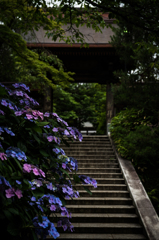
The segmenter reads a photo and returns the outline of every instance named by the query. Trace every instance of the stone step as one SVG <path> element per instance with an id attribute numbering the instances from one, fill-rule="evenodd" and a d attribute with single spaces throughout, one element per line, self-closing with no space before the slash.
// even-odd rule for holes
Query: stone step
<path id="1" fill-rule="evenodd" d="M 101 159 L 89 159 L 91 158 L 85 159 L 79 159 L 78 157 L 78 161 L 79 165 L 80 163 L 84 164 L 83 163 L 85 164 L 90 163 L 102 164 L 100 163 L 104 164 L 107 163 L 105 164 L 116 163 L 118 164 L 117 159 L 112 159 L 114 160 L 110 159 L 112 160 L 106 159 L 104 159 L 104 160 L 100 158 Z"/>
<path id="2" fill-rule="evenodd" d="M 84 174 L 85 172 L 94 173 L 121 173 L 121 172 L 120 168 L 78 168 L 78 170 L 79 172 Z"/>
<path id="3" fill-rule="evenodd" d="M 88 151 L 89 152 L 85 151 L 67 151 L 67 155 L 69 156 L 69 155 L 73 157 L 74 156 L 90 156 L 94 155 L 97 156 L 115 156 L 114 152 L 112 151 L 98 151 L 100 152 L 94 151 L 95 152 L 91 151 L 90 152 Z"/>
<path id="4" fill-rule="evenodd" d="M 78 191 L 81 198 L 82 197 L 89 197 L 89 196 L 93 198 L 95 197 L 112 198 L 128 198 L 129 196 L 129 192 L 127 191 L 115 190 L 117 191 L 109 190 L 94 190 L 90 191 L 92 192 L 92 195 L 91 195 L 87 192 L 84 190 L 80 190 Z"/>
<path id="5" fill-rule="evenodd" d="M 109 160 L 115 160 L 116 158 L 116 156 L 114 155 L 102 155 L 104 156 L 100 155 L 101 156 L 95 155 L 78 155 L 80 156 L 76 155 L 74 155 L 70 154 L 72 155 L 67 157 L 72 157 L 78 160 L 78 161 L 83 160 L 88 160 L 93 159 L 97 161 L 99 160 L 97 159 L 102 160 L 106 160 L 104 161 Z"/>
<path id="6" fill-rule="evenodd" d="M 86 144 L 91 143 L 110 143 L 109 139 L 99 139 L 101 138 L 95 139 L 86 139 L 86 138 L 82 140 L 82 143 L 88 143 Z"/>
<path id="7" fill-rule="evenodd" d="M 132 234 L 136 233 L 141 234 L 142 232 L 142 228 L 140 224 L 134 223 L 98 223 L 75 223 L 73 224 L 75 232 L 76 233 L 81 233 L 79 234 L 86 233 L 112 233 Z M 63 230 L 60 226 L 60 228 L 57 227 L 57 231 L 60 233 L 61 232 L 63 232 Z"/>
<path id="8" fill-rule="evenodd" d="M 110 153 L 108 152 L 114 153 L 113 149 L 109 148 L 108 150 L 108 148 L 104 148 L 104 147 L 100 149 L 98 147 L 96 148 L 83 148 L 83 147 L 76 149 L 78 148 L 72 148 L 74 147 L 67 149 L 65 149 L 65 150 L 67 153 L 67 154 L 71 152 L 72 153 L 77 152 L 77 153 L 81 152 L 86 153 L 92 152 L 92 153 L 96 152 L 94 153 L 99 153 L 101 152 L 104 153 L 102 152 L 107 153 L 107 152 Z M 64 150 L 64 148 L 62 149 Z"/>
<path id="9" fill-rule="evenodd" d="M 94 213 L 92 214 L 99 213 L 106 213 L 111 214 L 109 213 L 120 214 L 135 214 L 135 207 L 131 205 L 110 205 L 106 204 L 108 205 L 66 205 L 66 206 L 70 211 L 72 213 Z"/>
<path id="10" fill-rule="evenodd" d="M 82 197 L 78 198 L 74 198 L 71 200 L 66 200 L 66 202 L 69 206 L 69 204 L 72 205 L 78 204 L 79 205 L 132 205 L 132 199 L 128 197 L 129 198 L 113 197 L 114 198 L 106 197 L 92 197 L 94 198 L 88 197 Z"/>
<path id="11" fill-rule="evenodd" d="M 98 178 L 122 178 L 122 176 L 123 178 L 122 173 L 102 173 L 104 172 L 98 173 L 93 173 L 87 172 L 83 174 L 82 172 L 78 172 L 78 175 L 85 175 L 95 179 Z M 72 173 L 69 173 L 70 177 L 72 176 Z"/>
<path id="12" fill-rule="evenodd" d="M 93 240 L 104 239 L 102 240 L 111 239 L 122 240 L 130 239 L 128 240 L 142 239 L 146 240 L 143 234 L 143 229 L 139 223 L 139 219 L 136 214 L 136 210 L 134 206 L 126 185 L 117 160 L 109 140 L 108 136 L 84 136 L 82 142 L 76 141 L 69 143 L 71 147 L 67 147 L 64 145 L 59 146 L 65 151 L 66 155 L 77 159 L 78 163 L 78 169 L 77 174 L 89 176 L 93 178 L 97 181 L 97 188 L 94 188 L 91 184 L 83 185 L 92 191 L 92 195 L 85 191 L 81 183 L 73 185 L 81 197 L 68 200 L 66 200 L 66 208 L 72 213 L 72 217 L 70 220 L 74 227 L 75 231 L 71 233 L 67 232 L 64 232 L 63 228 L 57 228 L 60 233 L 59 239 L 71 239 L 75 240 L 82 239 L 80 240 L 88 239 Z M 72 173 L 69 173 L 72 181 Z"/>
<path id="13" fill-rule="evenodd" d="M 103 144 L 101 145 L 106 144 L 112 145 L 111 144 L 109 140 L 98 140 L 92 139 L 94 140 L 82 140 L 81 142 L 77 141 L 72 141 L 74 142 L 67 140 L 67 143 L 70 145 L 83 145 L 88 144 L 86 145 L 91 144 Z M 60 146 L 65 146 L 65 143 L 61 143 Z"/>
<path id="14" fill-rule="evenodd" d="M 127 186 L 124 184 L 97 184 L 97 190 L 127 190 Z M 83 186 L 79 184 L 73 185 L 73 186 L 77 188 L 75 189 L 82 190 L 83 190 Z M 92 191 L 93 189 L 94 191 L 94 187 L 91 185 L 83 185 L 85 186 Z"/>
<path id="15" fill-rule="evenodd" d="M 61 233 L 59 238 L 57 239 L 63 239 L 80 240 L 99 240 L 97 239 L 108 240 L 112 239 L 121 240 L 146 240 L 146 238 L 141 234 L 114 234 L 116 233 L 110 234 L 99 234 L 101 233 L 95 234 L 90 234 L 84 233 L 86 234 L 70 233 Z M 48 235 L 47 239 L 54 239 L 53 237 L 49 237 Z"/>
<path id="16" fill-rule="evenodd" d="M 78 151 L 82 151 L 80 150 L 85 151 L 93 151 L 91 152 L 98 151 L 96 152 L 105 151 L 110 151 L 114 152 L 113 151 L 112 147 L 110 147 L 102 146 L 104 147 L 100 146 L 102 147 L 96 146 L 98 147 L 92 146 L 94 147 L 87 146 L 89 147 L 80 146 L 76 147 L 78 146 L 74 147 L 76 146 L 70 146 L 72 147 L 67 148 L 69 147 L 63 147 L 63 150 L 68 151 L 76 151 L 74 150 Z"/>
<path id="17" fill-rule="evenodd" d="M 110 142 L 109 138 L 105 138 L 95 137 L 87 138 L 89 137 L 83 137 L 82 142 L 90 142 L 94 141 L 99 142 Z"/>
<path id="18" fill-rule="evenodd" d="M 98 149 L 106 148 L 104 149 L 110 148 L 112 147 L 110 143 L 99 143 L 95 142 L 97 143 L 89 143 L 91 144 L 85 143 L 69 143 L 69 147 L 68 147 L 64 144 L 60 144 L 60 148 L 65 149 L 65 150 L 71 148 L 78 148 L 76 149 L 85 147 L 90 148 L 100 148 Z"/>
<path id="19" fill-rule="evenodd" d="M 122 178 L 96 178 L 97 183 L 100 184 L 121 184 L 125 183 L 125 180 Z M 71 178 L 72 183 L 73 181 L 73 179 Z"/>
<path id="20" fill-rule="evenodd" d="M 100 167 L 101 168 L 118 168 L 119 166 L 119 164 L 117 163 L 107 163 L 105 160 L 105 163 L 99 163 L 101 164 L 97 163 L 90 163 L 92 162 L 88 163 L 81 163 L 81 160 L 78 164 L 79 169 L 80 168 L 84 168 L 88 167 L 88 168 L 92 167 L 96 168 Z"/>
<path id="21" fill-rule="evenodd" d="M 135 214 L 129 214 L 131 213 L 126 214 L 108 213 L 110 214 L 102 213 L 72 213 L 71 216 L 71 222 L 72 224 L 77 223 L 97 223 L 138 223 L 139 221 L 138 216 Z M 58 214 L 57 213 L 57 217 L 59 217 L 62 215 Z"/>

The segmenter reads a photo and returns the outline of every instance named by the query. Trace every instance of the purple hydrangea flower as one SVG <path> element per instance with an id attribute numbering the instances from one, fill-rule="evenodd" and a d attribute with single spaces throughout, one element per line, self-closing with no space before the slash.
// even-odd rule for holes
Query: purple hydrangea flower
<path id="1" fill-rule="evenodd" d="M 53 116 L 58 118 L 59 117 L 56 113 L 52 113 Z"/>
<path id="2" fill-rule="evenodd" d="M 63 120 L 62 123 L 63 121 L 64 125 L 68 126 L 68 123 Z"/>
<path id="3" fill-rule="evenodd" d="M 16 83 L 11 85 L 16 88 L 21 88 L 23 90 L 29 91 L 30 93 L 30 90 L 28 86 L 27 86 L 23 83 Z"/>
<path id="4" fill-rule="evenodd" d="M 14 108 L 10 102 L 9 104 L 9 108 L 12 110 L 14 110 Z"/>
<path id="5" fill-rule="evenodd" d="M 68 131 L 66 129 L 64 132 L 64 135 L 69 136 L 70 135 Z"/>
<path id="6" fill-rule="evenodd" d="M 60 150 L 58 148 L 54 148 L 52 149 L 56 154 L 60 153 Z"/>
<path id="7" fill-rule="evenodd" d="M 38 187 L 41 187 L 43 185 L 41 180 L 39 180 L 35 179 L 31 182 Z"/>
<path id="8" fill-rule="evenodd" d="M 55 128 L 55 127 L 51 130 L 54 132 L 58 132 L 58 128 Z"/>
<path id="9" fill-rule="evenodd" d="M 25 112 L 23 111 L 19 110 L 21 111 L 16 111 L 15 114 L 16 116 L 20 116 Z"/>
<path id="10" fill-rule="evenodd" d="M 50 208 L 51 211 L 55 211 L 56 210 L 56 206 L 55 205 L 51 205 Z"/>
<path id="11" fill-rule="evenodd" d="M 4 115 L 5 114 L 4 111 L 0 110 L 0 114 Z"/>
<path id="12" fill-rule="evenodd" d="M 52 183 L 49 183 L 45 186 L 47 186 L 47 189 L 53 190 L 53 188 Z"/>
<path id="13" fill-rule="evenodd" d="M 7 107 L 8 105 L 8 104 L 6 100 L 2 99 L 1 101 L 1 105 L 2 105 Z"/>
<path id="14" fill-rule="evenodd" d="M 66 169 L 66 164 L 64 163 L 62 163 L 62 168 L 65 169 Z"/>
<path id="15" fill-rule="evenodd" d="M 62 155 L 66 155 L 63 149 L 60 149 Z"/>
<path id="16" fill-rule="evenodd" d="M 45 112 L 44 117 L 49 117 L 50 115 L 50 113 Z"/>
<path id="17" fill-rule="evenodd" d="M 45 125 L 44 128 L 50 128 L 50 126 L 49 125 Z"/>
<path id="18" fill-rule="evenodd" d="M 54 136 L 48 136 L 47 139 L 50 143 L 51 142 L 54 140 Z"/>

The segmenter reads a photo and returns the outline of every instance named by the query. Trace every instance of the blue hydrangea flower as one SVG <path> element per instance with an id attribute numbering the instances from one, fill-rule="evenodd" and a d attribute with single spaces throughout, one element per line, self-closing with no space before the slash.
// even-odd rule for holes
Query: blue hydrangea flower
<path id="1" fill-rule="evenodd" d="M 17 184 L 21 184 L 21 181 L 17 180 L 16 181 Z"/>
<path id="2" fill-rule="evenodd" d="M 9 134 L 12 136 L 15 136 L 15 134 L 10 130 L 6 127 L 4 127 L 4 130 Z"/>
<path id="3" fill-rule="evenodd" d="M 30 92 L 30 90 L 28 86 L 27 86 L 23 83 L 16 83 L 11 85 L 16 88 L 21 88 L 23 90 Z"/>
<path id="4" fill-rule="evenodd" d="M 51 222 L 50 221 L 46 216 L 42 216 L 42 223 L 39 222 L 38 217 L 34 217 L 33 222 L 33 224 L 35 228 L 36 234 L 40 235 L 41 237 L 43 236 L 44 240 L 47 236 L 47 235 L 51 236 L 56 239 L 56 238 L 60 236 L 55 227 L 53 223 Z M 42 228 L 40 229 L 39 230 L 39 225 Z"/>
<path id="5" fill-rule="evenodd" d="M 60 153 L 60 150 L 58 148 L 54 148 L 52 149 L 56 154 Z"/>
<path id="6" fill-rule="evenodd" d="M 12 187 L 8 181 L 2 176 L 0 176 L 0 179 L 2 183 L 0 184 L 3 184 L 11 188 L 12 188 Z"/>
<path id="7" fill-rule="evenodd" d="M 18 148 L 14 147 L 9 147 L 6 151 L 7 157 L 13 156 L 11 157 L 15 158 L 14 157 L 18 159 L 19 160 L 23 160 L 27 161 L 27 157 L 26 157 L 25 153 Z"/>

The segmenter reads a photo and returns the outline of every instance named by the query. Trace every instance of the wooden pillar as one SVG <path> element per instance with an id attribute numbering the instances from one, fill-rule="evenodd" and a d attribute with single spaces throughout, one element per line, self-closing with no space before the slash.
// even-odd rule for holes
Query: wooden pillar
<path id="1" fill-rule="evenodd" d="M 106 134 L 108 134 L 108 129 L 109 131 L 108 127 L 109 129 L 109 125 L 111 122 L 111 120 L 114 116 L 114 99 L 112 91 L 111 86 L 110 84 L 107 85 L 106 96 Z"/>

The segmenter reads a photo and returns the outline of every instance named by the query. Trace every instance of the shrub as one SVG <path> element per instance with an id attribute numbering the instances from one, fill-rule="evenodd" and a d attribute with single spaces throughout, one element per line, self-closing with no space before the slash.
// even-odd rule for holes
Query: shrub
<path id="1" fill-rule="evenodd" d="M 58 227 L 63 227 L 64 231 L 66 230 L 73 231 L 73 227 L 69 219 L 72 215 L 65 206 L 65 199 L 78 198 L 79 194 L 73 186 L 72 183 L 91 184 L 97 188 L 97 184 L 95 180 L 83 175 L 77 175 L 78 165 L 76 159 L 66 156 L 64 150 L 60 148 L 61 141 L 68 146 L 68 141 L 78 140 L 82 142 L 82 134 L 75 128 L 71 127 L 55 113 L 43 113 L 33 108 L 39 104 L 28 95 L 29 89 L 24 83 L 14 83 L 11 90 L 0 83 L 0 106 L 1 104 L 0 117 L 1 126 L 0 129 L 0 160 L 0 203 L 1 234 L 12 239 L 38 239 L 39 235 L 42 239 L 49 235 L 57 238 L 59 234 L 54 224 L 56 221 Z M 73 174 L 73 183 L 71 180 L 69 172 Z"/>
<path id="2" fill-rule="evenodd" d="M 149 119 L 144 116 L 142 111 L 138 111 L 134 109 L 127 109 L 122 111 L 113 118 L 111 125 L 111 135 L 115 143 L 117 149 L 120 155 L 124 158 L 128 160 L 132 161 L 133 164 L 152 202 L 158 213 L 159 213 L 159 190 L 158 192 L 159 185 L 159 181 L 158 177 L 159 171 L 159 150 L 158 146 L 159 138 L 159 127 L 156 126 L 154 127 L 150 124 Z"/>

